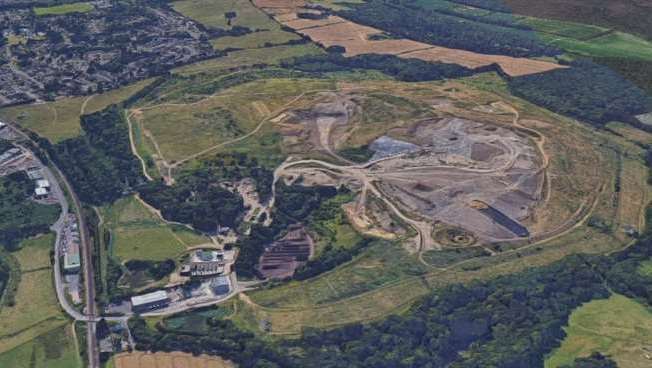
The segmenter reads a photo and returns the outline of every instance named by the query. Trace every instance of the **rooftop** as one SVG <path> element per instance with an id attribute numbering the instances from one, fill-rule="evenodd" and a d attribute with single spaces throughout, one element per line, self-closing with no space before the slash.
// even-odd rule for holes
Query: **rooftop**
<path id="1" fill-rule="evenodd" d="M 136 306 L 151 303 L 160 301 L 168 299 L 167 291 L 162 290 L 157 291 L 146 294 L 135 296 L 131 298 L 132 306 Z"/>

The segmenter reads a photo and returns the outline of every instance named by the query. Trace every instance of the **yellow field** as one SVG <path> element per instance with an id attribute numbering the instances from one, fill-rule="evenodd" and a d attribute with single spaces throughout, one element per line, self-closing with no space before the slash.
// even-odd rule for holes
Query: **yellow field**
<path id="1" fill-rule="evenodd" d="M 545 368 L 555 368 L 571 363 L 575 358 L 588 356 L 593 352 L 598 352 L 607 355 L 617 363 L 619 368 L 639 368 L 650 367 L 652 361 L 645 355 L 649 355 L 652 341 L 652 313 L 649 309 L 635 301 L 621 295 L 614 294 L 610 298 L 603 300 L 596 300 L 586 304 L 575 310 L 570 317 L 568 327 L 565 328 L 567 335 L 559 348 L 552 353 L 545 363 Z"/>
<path id="2" fill-rule="evenodd" d="M 55 143 L 70 138 L 78 136 L 81 132 L 80 115 L 89 114 L 103 109 L 111 104 L 117 103 L 129 97 L 147 85 L 152 80 L 145 80 L 140 82 L 101 94 L 92 96 L 65 98 L 52 102 L 11 107 L 0 109 L 0 118 L 16 122 L 22 126 L 33 131 Z"/>
<path id="3" fill-rule="evenodd" d="M 162 352 L 152 353 L 135 352 L 131 353 L 122 353 L 114 356 L 111 362 L 113 368 L 231 368 L 236 366 L 230 362 L 217 357 L 204 355 L 196 356 L 187 353 L 177 352 L 168 353 Z"/>

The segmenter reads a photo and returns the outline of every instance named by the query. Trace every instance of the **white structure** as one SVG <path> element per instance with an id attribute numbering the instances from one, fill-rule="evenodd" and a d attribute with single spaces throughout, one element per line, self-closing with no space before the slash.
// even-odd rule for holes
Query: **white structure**
<path id="1" fill-rule="evenodd" d="M 168 306 L 170 302 L 167 292 L 163 290 L 159 290 L 154 292 L 137 296 L 131 297 L 132 310 L 135 312 L 143 312 L 155 309 L 163 308 Z"/>

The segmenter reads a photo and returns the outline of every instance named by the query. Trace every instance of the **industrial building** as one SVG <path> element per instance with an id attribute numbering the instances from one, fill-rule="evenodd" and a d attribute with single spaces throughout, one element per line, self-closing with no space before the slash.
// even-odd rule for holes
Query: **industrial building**
<path id="1" fill-rule="evenodd" d="M 189 263 L 182 269 L 182 274 L 194 276 L 205 276 L 221 274 L 224 270 L 225 261 L 223 252 L 212 250 L 197 250 L 191 254 Z"/>
<path id="2" fill-rule="evenodd" d="M 151 293 L 135 296 L 131 298 L 132 310 L 135 312 L 140 313 L 167 307 L 170 303 L 170 299 L 166 291 L 162 290 L 151 292 Z"/>
<path id="3" fill-rule="evenodd" d="M 229 293 L 230 291 L 230 285 L 229 278 L 226 276 L 220 276 L 213 278 L 210 283 L 210 286 L 213 291 L 216 295 L 225 295 Z"/>

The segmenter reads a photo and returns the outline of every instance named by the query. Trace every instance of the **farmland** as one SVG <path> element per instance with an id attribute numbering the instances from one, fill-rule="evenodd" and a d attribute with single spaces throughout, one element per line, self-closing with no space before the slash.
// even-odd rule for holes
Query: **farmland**
<path id="1" fill-rule="evenodd" d="M 243 0 L 214 1 L 206 0 L 181 0 L 173 3 L 174 9 L 190 18 L 195 20 L 207 27 L 223 29 L 233 29 L 233 27 L 245 27 L 253 32 L 248 34 L 235 36 L 222 36 L 212 39 L 211 43 L 215 49 L 238 48 L 246 49 L 263 47 L 267 44 L 281 44 L 293 40 L 298 40 L 298 35 L 282 30 L 278 24 L 270 19 L 262 12 L 253 6 L 249 1 Z M 235 16 L 227 20 L 226 13 L 231 13 Z"/>
<path id="2" fill-rule="evenodd" d="M 505 0 L 506 5 L 517 14 L 553 19 L 590 24 L 606 27 L 612 27 L 624 32 L 638 34 L 652 41 L 652 31 L 649 26 L 650 3 L 636 0 L 626 0 L 615 2 L 604 0 L 550 0 L 545 2 L 534 0 Z"/>
<path id="3" fill-rule="evenodd" d="M 209 239 L 195 234 L 190 230 L 180 226 L 168 225 L 153 213 L 141 202 L 132 196 L 120 200 L 114 204 L 102 210 L 105 226 L 112 232 L 112 240 L 110 248 L 110 254 L 122 261 L 133 259 L 160 261 L 170 258 L 174 259 L 189 247 L 201 244 L 210 243 Z"/>
<path id="4" fill-rule="evenodd" d="M 0 366 L 16 368 L 81 368 L 83 365 L 77 351 L 72 330 L 72 325 L 64 325 L 47 332 L 11 350 L 0 354 Z"/>
<path id="5" fill-rule="evenodd" d="M 622 368 L 641 368 L 649 366 L 649 360 L 645 356 L 649 348 L 649 343 L 652 339 L 652 313 L 649 309 L 633 300 L 618 294 L 613 294 L 610 298 L 603 300 L 596 300 L 582 306 L 573 312 L 566 330 L 567 335 L 560 348 L 556 349 L 546 361 L 545 368 L 555 368 L 571 363 L 574 358 L 578 357 L 587 356 L 596 351 L 611 357 Z M 606 316 L 617 316 L 617 318 L 606 318 Z"/>
<path id="6" fill-rule="evenodd" d="M 20 270 L 20 278 L 15 295 L 15 305 L 11 306 L 3 305 L 0 311 L 0 360 L 12 355 L 11 350 L 26 344 L 31 344 L 33 340 L 44 334 L 66 325 L 69 321 L 60 309 L 55 295 L 52 277 L 52 269 L 50 265 L 50 252 L 53 246 L 54 237 L 51 233 L 37 238 L 24 241 L 21 245 L 21 249 L 13 254 L 17 260 Z"/>
<path id="7" fill-rule="evenodd" d="M 291 12 L 275 15 L 275 19 L 284 25 L 293 29 L 297 32 L 306 36 L 323 47 L 340 46 L 346 50 L 345 55 L 352 56 L 368 53 L 377 53 L 395 55 L 402 57 L 457 64 L 471 68 L 475 68 L 496 63 L 500 65 L 507 74 L 514 76 L 523 75 L 550 70 L 561 67 L 553 63 L 543 61 L 497 55 L 489 55 L 463 50 L 443 47 L 402 38 L 374 40 L 372 36 L 383 34 L 381 30 L 353 22 L 331 14 L 323 19 L 299 19 L 297 15 L 302 10 L 296 5 Z M 271 15 L 275 14 L 277 7 L 266 7 L 268 3 L 257 0 L 256 5 L 266 11 Z M 350 37 L 351 33 L 357 37 Z"/>
<path id="8" fill-rule="evenodd" d="M 186 353 L 177 352 L 167 353 L 163 352 L 151 353 L 134 352 L 132 353 L 125 353 L 119 354 L 113 357 L 108 366 L 112 368 L 165 368 L 169 367 L 200 368 L 231 368 L 235 366 L 228 361 L 222 359 L 218 357 L 204 355 L 196 356 Z"/>

